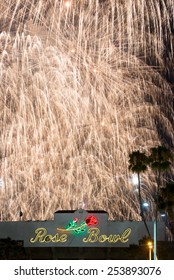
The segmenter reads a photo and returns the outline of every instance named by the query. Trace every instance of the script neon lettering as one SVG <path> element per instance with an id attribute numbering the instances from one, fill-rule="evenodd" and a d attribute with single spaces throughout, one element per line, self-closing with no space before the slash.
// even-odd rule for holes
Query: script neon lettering
<path id="1" fill-rule="evenodd" d="M 82 241 L 86 243 L 93 243 L 97 242 L 102 243 L 106 242 L 111 243 L 116 243 L 120 241 L 121 243 L 125 243 L 128 242 L 130 234 L 131 234 L 131 230 L 132 229 L 128 228 L 121 234 L 115 234 L 113 235 L 111 234 L 108 236 L 104 234 L 101 234 L 99 228 L 90 228 L 88 231 L 88 237 L 83 238 L 83 240 Z M 36 242 L 43 243 L 59 243 L 57 242 L 63 243 L 67 241 L 67 234 L 62 234 L 56 233 L 55 235 L 47 234 L 47 232 L 46 228 L 37 228 L 35 231 L 35 237 L 32 237 L 30 240 L 31 243 L 38 243 Z"/>
<path id="2" fill-rule="evenodd" d="M 115 235 L 108 235 L 110 236 L 104 235 L 100 235 L 100 230 L 97 228 L 91 228 L 88 230 L 89 236 L 87 238 L 83 238 L 83 242 L 88 243 L 94 243 L 98 241 L 98 242 L 103 243 L 107 241 L 109 243 L 115 243 L 119 241 L 122 243 L 124 243 L 128 242 L 129 239 L 127 238 L 129 237 L 131 233 L 131 229 L 129 228 L 127 228 L 120 236 L 119 234 Z"/>
<path id="3" fill-rule="evenodd" d="M 40 243 L 48 243 L 52 242 L 53 243 L 58 243 L 58 242 L 62 243 L 67 241 L 67 234 L 65 234 L 59 235 L 58 233 L 54 235 L 47 234 L 47 230 L 44 228 L 37 228 L 35 231 L 35 237 L 30 239 L 30 242 L 33 243 L 39 242 Z"/>

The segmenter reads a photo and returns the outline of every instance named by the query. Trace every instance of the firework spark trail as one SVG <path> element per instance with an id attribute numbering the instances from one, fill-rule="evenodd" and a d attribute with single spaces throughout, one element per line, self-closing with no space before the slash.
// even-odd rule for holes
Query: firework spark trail
<path id="1" fill-rule="evenodd" d="M 1 162 L 1 176 L 5 184 L 5 191 L 0 195 L 1 218 L 15 220 L 21 207 L 25 219 L 45 219 L 52 218 L 52 213 L 59 209 L 76 209 L 80 201 L 85 201 L 87 209 L 104 209 L 108 211 L 111 218 L 128 218 L 139 219 L 137 198 L 130 185 L 128 167 L 128 154 L 134 149 L 147 149 L 162 142 L 173 146 L 174 125 L 172 117 L 173 111 L 173 96 L 171 87 L 164 77 L 168 73 L 173 62 L 173 38 L 172 31 L 173 1 L 131 0 L 87 0 L 58 1 L 44 0 L 4 1 L 0 0 L 0 31 L 0 106 L 1 144 L 0 148 Z M 145 176 L 145 182 L 151 190 L 153 184 Z"/>

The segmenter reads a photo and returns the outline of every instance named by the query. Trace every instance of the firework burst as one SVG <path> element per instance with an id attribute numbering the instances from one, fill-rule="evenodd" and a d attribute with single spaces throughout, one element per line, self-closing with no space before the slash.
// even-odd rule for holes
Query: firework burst
<path id="1" fill-rule="evenodd" d="M 21 208 L 25 219 L 51 219 L 54 211 L 64 209 L 76 209 L 82 200 L 88 209 L 103 209 L 109 212 L 110 218 L 128 218 L 139 219 L 138 200 L 130 185 L 128 167 L 128 154 L 135 149 L 146 150 L 162 142 L 173 148 L 174 143 L 173 96 L 171 84 L 173 61 L 173 0 L 105 0 L 71 0 L 67 1 L 59 0 L 0 0 L 0 113 L 0 134 L 1 178 L 4 188 L 1 192 L 0 200 L 1 218 L 14 220 L 19 218 L 18 214 Z M 153 185 L 146 176 L 143 181 L 151 192 Z"/>

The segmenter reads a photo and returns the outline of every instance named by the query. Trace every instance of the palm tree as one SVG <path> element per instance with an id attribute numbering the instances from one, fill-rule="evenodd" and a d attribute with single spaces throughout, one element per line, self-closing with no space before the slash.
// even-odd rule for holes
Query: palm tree
<path id="1" fill-rule="evenodd" d="M 169 169 L 174 158 L 173 154 L 170 150 L 163 146 L 159 146 L 157 147 L 153 147 L 150 149 L 151 153 L 149 157 L 149 162 L 150 166 L 154 172 L 155 174 L 157 186 L 156 195 L 156 199 L 158 203 L 158 200 L 159 191 L 161 184 L 161 178 L 162 174 L 168 170 L 170 170 Z"/>
<path id="2" fill-rule="evenodd" d="M 137 174 L 138 178 L 138 192 L 139 198 L 140 210 L 140 214 L 144 223 L 149 236 L 151 239 L 151 236 L 148 228 L 147 225 L 144 215 L 142 203 L 141 193 L 141 189 L 140 174 L 141 173 L 146 171 L 148 166 L 149 160 L 145 153 L 141 152 L 138 149 L 137 151 L 133 151 L 130 155 L 129 153 L 129 170 Z"/>

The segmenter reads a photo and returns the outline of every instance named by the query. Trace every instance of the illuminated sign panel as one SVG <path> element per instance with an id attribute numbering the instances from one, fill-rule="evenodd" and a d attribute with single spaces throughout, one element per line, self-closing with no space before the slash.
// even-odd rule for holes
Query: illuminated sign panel
<path id="1" fill-rule="evenodd" d="M 53 221 L 31 221 L 9 222 L 0 222 L 0 238 L 5 238 L 9 237 L 14 240 L 24 240 L 24 247 L 129 247 L 130 244 L 138 244 L 138 241 L 146 235 L 145 227 L 143 222 L 121 221 L 108 221 L 108 216 L 107 212 L 101 211 L 91 212 L 93 211 L 86 211 L 81 209 L 76 211 L 61 211 L 55 213 Z M 158 227 L 158 240 L 162 241 L 165 240 L 165 228 L 164 224 L 159 222 Z M 153 237 L 153 223 L 148 221 L 148 227 Z"/>

